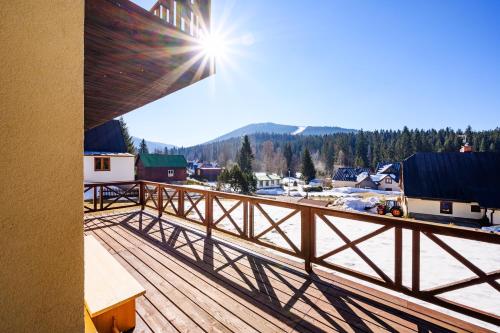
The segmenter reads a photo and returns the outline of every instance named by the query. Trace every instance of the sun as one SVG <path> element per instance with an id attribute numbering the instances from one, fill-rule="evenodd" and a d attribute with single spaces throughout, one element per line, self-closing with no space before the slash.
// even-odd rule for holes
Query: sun
<path id="1" fill-rule="evenodd" d="M 224 36 L 218 33 L 211 32 L 201 37 L 200 42 L 201 50 L 205 57 L 212 59 L 216 59 L 225 58 L 227 51 L 227 42 Z"/>

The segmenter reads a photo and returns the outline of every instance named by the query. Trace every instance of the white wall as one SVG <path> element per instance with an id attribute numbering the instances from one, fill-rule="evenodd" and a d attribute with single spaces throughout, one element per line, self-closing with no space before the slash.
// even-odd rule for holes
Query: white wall
<path id="1" fill-rule="evenodd" d="M 102 156 L 105 157 L 110 157 L 110 171 L 94 171 L 94 158 L 99 156 L 84 156 L 84 182 L 104 182 L 127 181 L 133 181 L 135 178 L 135 173 L 134 156 L 109 156 Z"/>
<path id="2" fill-rule="evenodd" d="M 481 209 L 481 212 L 471 212 L 471 206 L 477 203 L 469 203 L 453 202 L 453 214 L 440 214 L 440 201 L 436 200 L 427 200 L 411 198 L 407 198 L 407 208 L 409 213 L 415 213 L 435 215 L 439 216 L 448 217 L 456 217 L 472 219 L 481 219 L 485 210 Z"/>
<path id="3" fill-rule="evenodd" d="M 378 187 L 379 190 L 383 190 L 390 189 L 390 191 L 395 191 L 400 192 L 401 190 L 398 182 L 392 180 L 392 183 L 390 184 L 385 183 L 385 179 L 386 178 L 382 179 Z"/>

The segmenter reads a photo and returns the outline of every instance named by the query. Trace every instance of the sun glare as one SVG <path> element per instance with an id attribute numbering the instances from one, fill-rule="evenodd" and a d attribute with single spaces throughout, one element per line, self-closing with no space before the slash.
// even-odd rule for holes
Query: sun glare
<path id="1" fill-rule="evenodd" d="M 216 58 L 222 58 L 226 55 L 227 47 L 226 40 L 222 35 L 213 33 L 205 36 L 200 40 L 202 51 L 206 57 L 218 59 Z"/>

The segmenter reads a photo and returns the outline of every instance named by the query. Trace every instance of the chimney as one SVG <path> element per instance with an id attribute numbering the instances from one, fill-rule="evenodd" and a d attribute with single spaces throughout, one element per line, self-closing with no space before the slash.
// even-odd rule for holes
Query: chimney
<path id="1" fill-rule="evenodd" d="M 467 140 L 467 135 L 459 135 L 459 137 L 463 139 L 463 144 L 460 150 L 461 153 L 468 153 L 473 152 L 473 147 L 469 145 L 468 141 Z"/>
<path id="2" fill-rule="evenodd" d="M 468 153 L 473 152 L 473 147 L 471 146 L 467 143 L 466 143 L 461 147 L 460 152 L 463 153 Z"/>

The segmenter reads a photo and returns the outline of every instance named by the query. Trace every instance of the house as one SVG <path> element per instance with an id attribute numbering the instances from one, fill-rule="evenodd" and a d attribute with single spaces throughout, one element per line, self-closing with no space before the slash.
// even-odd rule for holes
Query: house
<path id="1" fill-rule="evenodd" d="M 135 163 L 137 170 L 138 179 L 152 181 L 156 182 L 177 183 L 186 181 L 187 175 L 187 169 L 186 171 L 187 161 L 183 155 L 144 154 L 139 154 Z"/>
<path id="2" fill-rule="evenodd" d="M 84 138 L 84 183 L 102 182 L 134 181 L 135 177 L 134 155 L 127 153 L 127 149 L 119 121 L 112 120 L 94 128 L 86 131 Z"/>
<path id="3" fill-rule="evenodd" d="M 280 187 L 281 177 L 275 174 L 268 174 L 264 172 L 256 172 L 254 174 L 257 180 L 257 189 L 261 189 L 274 188 Z"/>
<path id="4" fill-rule="evenodd" d="M 343 167 L 338 169 L 332 179 L 333 187 L 355 187 L 358 182 L 358 176 L 363 173 L 370 174 L 370 168 L 348 167 Z"/>
<path id="5" fill-rule="evenodd" d="M 401 188 L 399 183 L 400 181 L 401 163 L 397 162 L 378 162 L 376 168 L 376 172 L 377 176 L 373 180 L 379 184 L 378 189 L 388 191 L 396 191 L 400 192 Z"/>
<path id="6" fill-rule="evenodd" d="M 488 218 L 491 223 L 500 223 L 500 218 L 495 211 L 500 209 L 500 154 L 489 152 L 449 152 L 445 153 L 416 153 L 405 160 L 402 164 L 402 186 L 404 193 L 404 201 L 405 211 L 408 216 L 420 219 L 467 224 L 473 223 L 477 225 L 480 220 Z"/>
<path id="7" fill-rule="evenodd" d="M 216 182 L 218 178 L 222 171 L 222 168 L 216 165 L 217 164 L 206 163 L 196 168 L 195 174 L 197 178 L 200 178 L 206 180 L 210 182 Z"/>
<path id="8" fill-rule="evenodd" d="M 363 172 L 358 175 L 356 179 L 356 183 L 355 187 L 357 188 L 370 189 L 378 189 L 378 184 L 372 177 L 376 175 L 371 175 L 367 172 Z"/>

